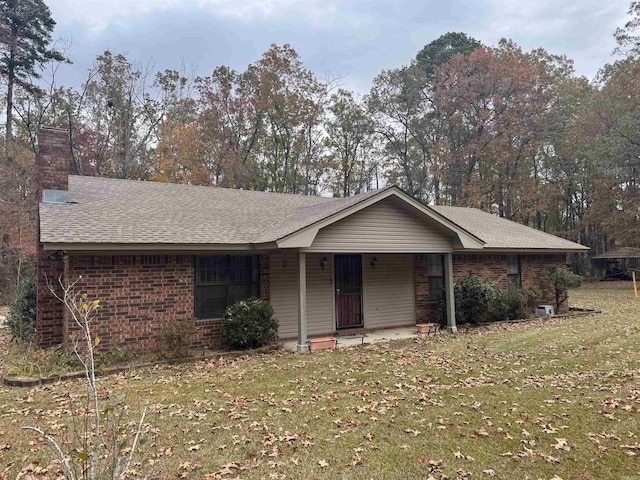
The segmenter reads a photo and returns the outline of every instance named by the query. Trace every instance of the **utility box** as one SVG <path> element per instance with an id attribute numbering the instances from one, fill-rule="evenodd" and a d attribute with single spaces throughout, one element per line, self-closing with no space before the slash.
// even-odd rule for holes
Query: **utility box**
<path id="1" fill-rule="evenodd" d="M 535 313 L 535 317 L 544 317 L 553 316 L 554 314 L 554 307 L 551 305 L 539 305 L 536 309 Z"/>

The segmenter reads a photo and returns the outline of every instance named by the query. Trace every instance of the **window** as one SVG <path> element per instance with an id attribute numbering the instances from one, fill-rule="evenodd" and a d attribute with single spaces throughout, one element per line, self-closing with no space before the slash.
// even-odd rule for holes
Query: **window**
<path id="1" fill-rule="evenodd" d="M 219 318 L 223 316 L 226 307 L 238 301 L 259 296 L 259 277 L 258 256 L 227 256 L 202 256 L 196 257 L 195 281 L 195 317 L 199 319 L 210 318 Z"/>
<path id="2" fill-rule="evenodd" d="M 426 256 L 427 260 L 427 269 L 428 291 L 428 300 L 435 302 L 441 300 L 444 290 L 444 256 L 441 254 L 430 254 Z"/>
<path id="3" fill-rule="evenodd" d="M 161 264 L 161 260 L 160 255 L 142 255 L 141 258 L 141 265 L 157 265 Z"/>
<path id="4" fill-rule="evenodd" d="M 509 282 L 509 284 L 520 289 L 522 285 L 521 272 L 521 268 L 520 257 L 517 255 L 507 255 L 507 275 Z"/>

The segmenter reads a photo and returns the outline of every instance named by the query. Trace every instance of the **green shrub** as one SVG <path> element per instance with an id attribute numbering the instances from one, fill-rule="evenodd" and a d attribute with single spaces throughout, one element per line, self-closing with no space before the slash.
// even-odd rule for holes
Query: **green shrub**
<path id="1" fill-rule="evenodd" d="M 490 317 L 495 320 L 510 320 L 526 318 L 530 317 L 536 305 L 541 297 L 540 291 L 534 288 L 522 289 L 511 286 L 505 290 L 499 290 L 498 295 L 491 309 Z"/>
<path id="2" fill-rule="evenodd" d="M 556 301 L 556 314 L 560 309 L 561 305 L 568 299 L 568 289 L 572 288 L 576 288 L 582 285 L 583 277 L 572 272 L 566 268 L 560 267 L 551 267 L 547 276 L 549 287 L 553 293 Z"/>
<path id="3" fill-rule="evenodd" d="M 10 311 L 8 317 L 8 327 L 13 337 L 25 341 L 30 341 L 34 340 L 36 331 L 36 268 L 31 266 L 24 269 L 19 283 L 17 289 L 15 302 L 10 306 Z"/>
<path id="4" fill-rule="evenodd" d="M 161 334 L 163 346 L 163 353 L 171 358 L 184 358 L 188 356 L 191 342 L 191 338 L 196 332 L 195 319 L 174 320 L 161 329 Z"/>
<path id="5" fill-rule="evenodd" d="M 456 282 L 454 289 L 456 316 L 456 323 L 474 323 L 485 322 L 491 320 L 491 309 L 498 297 L 498 287 L 492 282 L 481 278 L 475 275 L 462 278 Z"/>
<path id="6" fill-rule="evenodd" d="M 273 315 L 273 308 L 268 302 L 258 299 L 250 299 L 243 301 L 237 302 L 226 309 L 223 320 L 223 333 L 227 341 L 230 348 L 241 350 L 255 348 L 265 345 L 277 338 L 278 328 L 278 321 Z"/>

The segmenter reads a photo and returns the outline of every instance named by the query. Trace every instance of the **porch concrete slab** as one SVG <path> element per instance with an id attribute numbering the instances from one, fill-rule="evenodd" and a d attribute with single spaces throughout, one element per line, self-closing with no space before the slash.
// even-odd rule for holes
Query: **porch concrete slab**
<path id="1" fill-rule="evenodd" d="M 417 337 L 418 335 L 416 327 L 411 327 L 407 328 L 403 328 L 389 329 L 371 332 L 366 333 L 363 339 L 359 337 L 353 338 L 344 338 L 338 337 L 338 340 L 336 348 L 340 349 L 355 346 L 361 345 L 362 343 L 367 344 L 385 341 L 404 339 Z M 297 351 L 297 343 L 296 339 L 291 341 L 288 341 L 283 344 L 283 348 L 293 351 Z"/>

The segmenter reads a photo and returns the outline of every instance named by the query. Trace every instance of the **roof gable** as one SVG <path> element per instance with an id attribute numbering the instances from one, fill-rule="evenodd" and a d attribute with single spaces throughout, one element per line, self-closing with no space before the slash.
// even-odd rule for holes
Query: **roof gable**
<path id="1" fill-rule="evenodd" d="M 484 242 L 480 239 L 418 201 L 414 199 L 397 187 L 390 186 L 383 189 L 352 197 L 337 200 L 328 205 L 318 205 L 299 209 L 293 217 L 288 219 L 273 232 L 266 233 L 262 238 L 266 241 L 276 241 L 279 248 L 307 248 L 311 246 L 319 230 L 377 203 L 386 198 L 393 197 L 413 210 L 439 225 L 457 238 L 458 246 L 464 248 L 482 248 Z"/>

